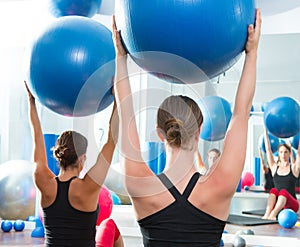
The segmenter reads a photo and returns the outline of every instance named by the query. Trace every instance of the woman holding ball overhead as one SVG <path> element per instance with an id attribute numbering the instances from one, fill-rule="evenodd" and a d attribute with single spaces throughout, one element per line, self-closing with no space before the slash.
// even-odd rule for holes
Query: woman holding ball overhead
<path id="1" fill-rule="evenodd" d="M 118 116 L 115 110 L 115 103 L 109 123 L 109 131 L 107 141 L 98 155 L 95 165 L 85 174 L 83 178 L 78 177 L 84 166 L 86 159 L 86 152 L 88 143 L 86 137 L 77 132 L 72 130 L 63 132 L 58 138 L 53 153 L 55 157 L 59 161 L 60 171 L 57 177 L 48 167 L 44 139 L 41 126 L 37 112 L 35 99 L 29 90 L 25 81 L 25 85 L 28 93 L 29 109 L 29 114 L 32 131 L 34 146 L 33 158 L 35 163 L 34 178 L 35 183 L 41 194 L 41 205 L 43 209 L 43 217 L 45 229 L 45 246 L 50 247 L 50 246 L 95 247 L 96 243 L 96 222 L 98 217 L 99 209 L 98 201 L 100 190 L 110 166 L 118 137 Z M 109 240 L 100 237 L 100 232 L 104 232 L 103 226 L 99 227 L 99 234 L 97 234 L 97 246 L 123 247 L 123 242 L 116 225 L 109 222 L 110 226 L 108 230 L 111 237 L 110 244 L 107 243 Z M 107 245 L 100 245 L 103 241 Z"/>
<path id="2" fill-rule="evenodd" d="M 243 170 L 246 152 L 248 121 L 256 84 L 256 68 L 257 52 L 260 35 L 261 25 L 260 11 L 257 9 L 255 25 L 248 25 L 248 37 L 245 49 L 246 56 L 243 70 L 237 91 L 233 113 L 224 141 L 222 153 L 218 161 L 210 170 L 206 176 L 200 176 L 194 165 L 194 154 L 197 149 L 202 122 L 202 114 L 196 102 L 186 96 L 176 95 L 166 98 L 160 106 L 157 113 L 157 131 L 158 135 L 165 145 L 166 155 L 166 165 L 163 173 L 157 176 L 152 172 L 142 158 L 139 137 L 134 115 L 132 94 L 128 77 L 127 62 L 127 53 L 122 44 L 120 35 L 113 18 L 113 32 L 116 55 L 115 95 L 120 117 L 120 161 L 125 165 L 126 181 L 126 186 L 130 196 L 143 237 L 144 246 L 166 247 L 171 246 L 219 246 L 224 227 L 228 217 L 231 200 L 236 190 Z"/>
<path id="3" fill-rule="evenodd" d="M 300 145 L 298 145 L 296 159 L 290 163 L 289 160 L 291 156 L 291 146 L 285 143 L 278 146 L 278 159 L 279 160 L 275 161 L 271 148 L 269 137 L 265 127 L 264 134 L 264 138 L 265 144 L 268 163 L 273 177 L 274 187 L 270 191 L 266 209 L 265 213 L 263 217 L 265 219 L 275 220 L 281 210 L 287 208 L 292 209 L 296 214 L 299 209 L 299 203 L 296 197 L 296 181 L 299 176 L 300 172 Z"/>

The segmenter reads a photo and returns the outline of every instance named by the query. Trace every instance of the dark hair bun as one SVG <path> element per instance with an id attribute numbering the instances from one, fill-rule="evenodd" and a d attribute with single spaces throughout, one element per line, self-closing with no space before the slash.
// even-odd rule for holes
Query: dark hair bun
<path id="1" fill-rule="evenodd" d="M 172 146 L 176 146 L 180 147 L 181 146 L 182 138 L 183 123 L 179 120 L 177 120 L 174 118 L 171 119 L 166 122 L 165 130 L 166 128 L 166 138 L 169 144 L 170 143 Z"/>

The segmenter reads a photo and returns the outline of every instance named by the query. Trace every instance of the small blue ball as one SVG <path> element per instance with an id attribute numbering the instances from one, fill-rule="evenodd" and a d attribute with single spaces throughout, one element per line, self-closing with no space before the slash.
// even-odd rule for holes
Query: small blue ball
<path id="1" fill-rule="evenodd" d="M 8 232 L 12 229 L 12 225 L 13 226 L 11 221 L 7 220 L 3 220 L 5 221 L 2 221 L 1 226 L 2 231 L 4 232 Z"/>
<path id="2" fill-rule="evenodd" d="M 13 225 L 15 231 L 23 231 L 25 227 L 25 222 L 22 220 L 16 220 Z"/>
<path id="3" fill-rule="evenodd" d="M 293 210 L 289 209 L 283 209 L 278 215 L 278 223 L 283 227 L 288 229 L 294 227 L 297 221 L 297 215 Z"/>

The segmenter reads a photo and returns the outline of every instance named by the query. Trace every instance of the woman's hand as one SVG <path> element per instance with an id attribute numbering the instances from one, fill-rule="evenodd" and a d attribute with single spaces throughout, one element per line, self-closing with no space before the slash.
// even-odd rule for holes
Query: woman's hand
<path id="1" fill-rule="evenodd" d="M 113 38 L 116 54 L 117 57 L 127 56 L 127 52 L 122 43 L 121 38 L 120 32 L 117 29 L 115 18 L 114 14 L 113 16 L 112 21 L 112 30 Z"/>
<path id="2" fill-rule="evenodd" d="M 252 51 L 256 53 L 258 46 L 260 36 L 261 32 L 261 23 L 262 23 L 260 10 L 258 9 L 256 9 L 256 15 L 255 26 L 252 24 L 248 26 L 248 39 L 246 43 L 245 50 L 246 54 L 251 53 Z"/>
<path id="3" fill-rule="evenodd" d="M 27 82 L 24 80 L 25 87 L 28 94 L 28 97 L 30 102 L 35 102 L 35 98 L 32 94 L 28 87 Z"/>

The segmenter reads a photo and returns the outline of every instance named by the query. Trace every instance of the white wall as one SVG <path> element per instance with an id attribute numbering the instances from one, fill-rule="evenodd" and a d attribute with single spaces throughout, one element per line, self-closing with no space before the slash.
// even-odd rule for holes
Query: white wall
<path id="1" fill-rule="evenodd" d="M 8 159 L 27 158 L 30 148 L 27 144 L 30 140 L 26 101 L 26 97 L 22 82 L 24 78 L 22 60 L 24 48 L 33 38 L 41 30 L 54 19 L 48 12 L 44 4 L 46 0 L 9 0 L 0 2 L 0 28 L 1 32 L 0 47 L 1 54 L 0 59 L 0 96 L 1 100 L 0 111 L 1 120 L 0 129 L 0 164 Z M 300 74 L 298 73 L 300 61 L 300 0 L 257 0 L 258 7 L 261 7 L 263 18 L 262 34 L 258 59 L 258 83 L 254 101 L 255 106 L 259 107 L 261 103 L 283 94 L 299 99 L 300 85 Z M 190 88 L 169 84 L 149 76 L 140 78 L 139 88 L 153 87 L 162 91 L 155 98 L 147 97 L 142 98 L 140 103 L 145 105 L 151 103 L 152 107 L 157 107 L 164 97 L 171 93 L 189 94 L 196 99 L 208 94 L 217 94 L 233 102 L 235 93 L 243 62 L 243 56 L 238 63 L 223 76 L 219 78 L 221 83 L 217 84 L 213 81 L 206 83 L 201 83 Z M 43 107 L 38 107 L 42 117 L 43 128 L 48 132 L 59 132 L 73 125 L 72 120 L 54 114 Z M 154 110 L 146 113 L 142 112 L 138 115 L 141 122 L 140 132 L 144 133 L 143 140 L 157 140 L 155 135 Z M 114 2 L 113 0 L 103 0 L 99 11 L 102 15 L 97 15 L 93 18 L 100 21 L 110 28 L 111 18 Z M 221 143 L 210 143 L 204 145 L 204 151 L 211 145 L 221 146 Z M 103 121 L 109 113 L 99 116 Z M 96 120 L 98 125 L 101 120 Z"/>

